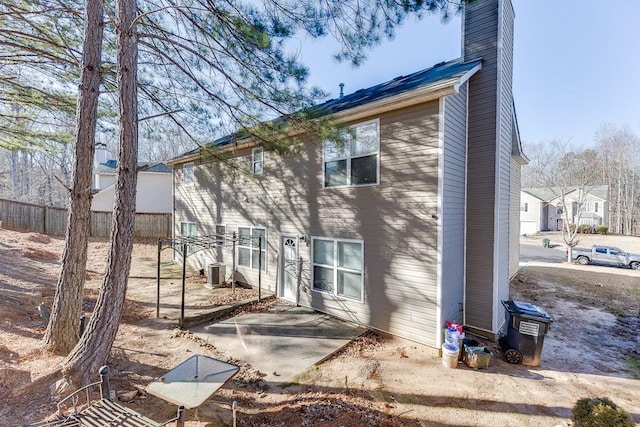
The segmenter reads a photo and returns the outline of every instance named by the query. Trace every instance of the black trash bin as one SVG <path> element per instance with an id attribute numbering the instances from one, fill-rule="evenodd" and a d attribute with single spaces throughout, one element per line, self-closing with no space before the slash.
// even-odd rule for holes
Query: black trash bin
<path id="1" fill-rule="evenodd" d="M 530 366 L 538 366 L 540 362 L 544 339 L 553 321 L 544 309 L 530 303 L 510 300 L 501 302 L 506 310 L 507 335 L 502 338 L 501 342 L 506 359 L 510 363 L 517 364 L 521 363 Z"/>

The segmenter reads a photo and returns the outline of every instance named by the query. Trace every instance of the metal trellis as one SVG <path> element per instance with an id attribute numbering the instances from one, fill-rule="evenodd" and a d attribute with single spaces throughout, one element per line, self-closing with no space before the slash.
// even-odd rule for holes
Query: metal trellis
<path id="1" fill-rule="evenodd" d="M 161 270 L 161 252 L 165 249 L 171 249 L 181 254 L 182 258 L 182 271 L 181 310 L 179 326 L 183 328 L 184 322 L 185 296 L 186 288 L 186 258 L 202 250 L 206 250 L 232 247 L 232 257 L 233 261 L 232 274 L 232 289 L 235 290 L 236 262 L 236 258 L 237 242 L 244 242 L 248 241 L 256 242 L 259 250 L 258 263 L 258 300 L 261 301 L 262 252 L 263 241 L 262 236 L 255 237 L 245 236 L 240 236 L 235 232 L 232 233 L 197 236 L 183 236 L 172 238 L 158 238 L 157 266 L 157 287 L 156 310 L 156 317 L 160 318 L 160 292 Z"/>

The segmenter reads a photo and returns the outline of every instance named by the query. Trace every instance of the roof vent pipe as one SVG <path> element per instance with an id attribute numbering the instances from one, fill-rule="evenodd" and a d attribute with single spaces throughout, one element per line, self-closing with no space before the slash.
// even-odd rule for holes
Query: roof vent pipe
<path id="1" fill-rule="evenodd" d="M 344 94 L 344 83 L 340 83 L 339 86 L 340 88 L 339 99 L 343 98 Z"/>

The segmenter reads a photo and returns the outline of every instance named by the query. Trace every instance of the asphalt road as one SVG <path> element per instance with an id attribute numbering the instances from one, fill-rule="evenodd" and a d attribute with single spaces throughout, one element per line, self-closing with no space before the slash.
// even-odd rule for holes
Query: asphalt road
<path id="1" fill-rule="evenodd" d="M 566 256 L 565 247 L 561 246 L 558 246 L 554 248 L 544 248 L 541 244 L 535 245 L 521 242 L 520 247 L 520 265 L 525 265 L 529 262 L 562 263 L 566 261 Z"/>

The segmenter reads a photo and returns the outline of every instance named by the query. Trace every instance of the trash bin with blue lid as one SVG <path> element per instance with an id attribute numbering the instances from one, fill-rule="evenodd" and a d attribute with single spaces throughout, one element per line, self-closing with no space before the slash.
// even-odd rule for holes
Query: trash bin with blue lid
<path id="1" fill-rule="evenodd" d="M 543 309 L 530 303 L 518 301 L 508 300 L 509 301 L 501 301 L 506 310 L 505 315 L 507 326 L 507 335 L 501 339 L 501 342 L 507 362 L 515 364 L 521 363 L 528 366 L 539 366 L 545 336 L 550 329 L 553 320 L 549 314 Z"/>

